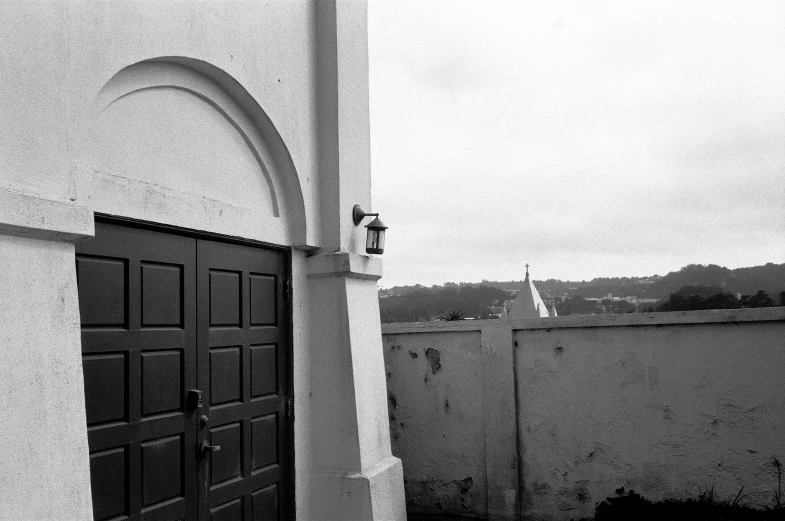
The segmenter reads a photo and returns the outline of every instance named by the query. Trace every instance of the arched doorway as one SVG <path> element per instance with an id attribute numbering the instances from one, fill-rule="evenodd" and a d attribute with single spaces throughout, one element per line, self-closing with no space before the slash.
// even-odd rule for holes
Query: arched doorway
<path id="1" fill-rule="evenodd" d="M 90 163 L 94 165 L 92 201 L 97 214 L 95 237 L 77 244 L 76 252 L 94 519 L 268 519 L 290 519 L 293 515 L 293 460 L 291 318 L 289 297 L 291 246 L 305 241 L 305 217 L 296 173 L 274 128 L 250 97 L 207 64 L 177 58 L 145 61 L 123 69 L 109 81 L 96 99 Z"/>

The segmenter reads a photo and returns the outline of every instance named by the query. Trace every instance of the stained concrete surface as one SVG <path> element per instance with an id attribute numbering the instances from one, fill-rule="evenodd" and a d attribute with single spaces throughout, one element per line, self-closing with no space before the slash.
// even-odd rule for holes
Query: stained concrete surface
<path id="1" fill-rule="evenodd" d="M 433 517 L 410 514 L 409 519 L 463 519 L 444 517 L 448 514 L 513 520 L 518 516 L 498 516 L 490 503 L 501 479 L 492 476 L 504 468 L 516 479 L 508 482 L 521 490 L 523 517 L 564 521 L 593 516 L 594 506 L 620 486 L 642 492 L 650 499 L 688 496 L 714 482 L 721 498 L 736 494 L 743 484 L 749 505 L 769 505 L 778 479 L 771 460 L 784 454 L 785 399 L 782 394 L 785 353 L 785 309 L 773 308 L 510 320 L 466 321 L 459 323 L 386 324 L 383 328 L 393 453 L 403 459 L 407 505 Z M 508 362 L 491 357 L 493 343 L 507 347 Z M 503 413 L 501 397 L 517 396 L 513 413 Z M 507 436 L 509 418 L 518 423 L 519 443 L 514 433 Z M 515 353 L 515 379 L 503 389 Z M 522 464 L 519 483 L 516 469 Z M 470 477 L 472 487 L 462 485 Z"/>

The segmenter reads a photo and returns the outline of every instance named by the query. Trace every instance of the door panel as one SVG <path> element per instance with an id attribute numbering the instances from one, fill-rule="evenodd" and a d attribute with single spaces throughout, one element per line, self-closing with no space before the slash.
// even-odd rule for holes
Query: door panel
<path id="1" fill-rule="evenodd" d="M 196 243 L 193 239 L 97 222 L 95 238 L 78 243 L 76 260 L 82 333 L 83 366 L 95 520 L 113 518 L 173 520 L 196 517 L 196 478 L 197 464 L 191 449 L 196 443 L 194 411 L 186 410 L 185 393 L 196 386 L 195 257 Z"/>
<path id="2" fill-rule="evenodd" d="M 96 224 L 96 237 L 77 244 L 76 264 L 82 329 L 83 362 L 91 473 L 95 519 L 168 520 L 258 520 L 291 519 L 290 418 L 287 413 L 289 367 L 288 352 L 289 325 L 284 299 L 286 259 L 282 252 L 100 222 Z M 201 390 L 201 402 L 189 390 Z M 203 442 L 220 450 L 203 449 Z"/>
<path id="3" fill-rule="evenodd" d="M 233 515 L 243 514 L 236 519 L 289 519 L 288 512 L 280 508 L 279 494 L 288 493 L 288 431 L 285 417 L 287 393 L 287 324 L 283 318 L 285 262 L 281 253 L 238 245 L 199 241 L 197 247 L 198 283 L 198 300 L 209 304 L 198 309 L 198 356 L 199 382 L 209 382 L 209 388 L 203 384 L 205 409 L 211 423 L 198 434 L 211 446 L 220 446 L 220 450 L 211 452 L 200 467 L 200 511 L 205 519 L 234 519 Z"/>

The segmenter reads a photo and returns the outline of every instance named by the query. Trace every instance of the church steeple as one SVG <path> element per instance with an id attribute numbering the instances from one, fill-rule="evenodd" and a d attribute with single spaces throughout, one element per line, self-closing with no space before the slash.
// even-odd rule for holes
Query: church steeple
<path id="1" fill-rule="evenodd" d="M 524 287 L 519 292 L 513 304 L 512 309 L 510 314 L 510 318 L 526 318 L 549 317 L 550 313 L 530 278 L 528 269 L 530 265 L 526 262 L 526 276 L 524 282 Z"/>

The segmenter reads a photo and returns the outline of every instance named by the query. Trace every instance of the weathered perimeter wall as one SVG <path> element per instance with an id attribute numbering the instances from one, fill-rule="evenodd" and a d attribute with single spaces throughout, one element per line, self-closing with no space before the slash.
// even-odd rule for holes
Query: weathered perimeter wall
<path id="1" fill-rule="evenodd" d="M 394 453 L 403 460 L 408 508 L 412 511 L 457 513 L 491 519 L 565 520 L 593 515 L 594 506 L 622 486 L 653 498 L 694 496 L 713 485 L 716 496 L 733 499 L 743 485 L 742 502 L 757 507 L 770 506 L 778 485 L 774 457 L 785 460 L 785 308 L 760 309 L 490 321 L 444 324 L 391 324 L 383 327 Z M 507 394 L 512 394 L 513 433 L 510 437 Z M 438 350 L 440 368 L 434 373 L 432 362 Z M 513 378 L 505 361 L 515 367 Z M 512 482 L 517 494 L 504 487 Z M 461 486 L 469 476 L 472 487 Z"/>
<path id="2" fill-rule="evenodd" d="M 389 324 L 383 326 L 392 449 L 393 453 L 404 461 L 404 479 L 407 507 L 410 512 L 451 513 L 484 518 L 490 515 L 504 519 L 517 513 L 519 487 L 517 464 L 512 331 L 508 321 L 466 321 L 445 323 Z"/>
<path id="3" fill-rule="evenodd" d="M 528 519 L 568 519 L 592 514 L 595 503 L 613 494 L 617 487 L 631 488 L 651 499 L 697 495 L 700 489 L 713 487 L 720 499 L 733 498 L 743 485 L 747 503 L 760 507 L 771 504 L 778 477 L 772 458 L 785 459 L 785 309 L 771 310 L 758 310 L 676 313 L 658 319 L 634 318 L 614 324 L 601 320 L 565 322 L 564 327 L 546 328 L 542 325 L 515 331 L 520 427 L 522 446 L 524 510 Z"/>
<path id="4" fill-rule="evenodd" d="M 446 511 L 484 514 L 485 496 L 484 434 L 482 415 L 481 341 L 479 331 L 465 332 L 444 332 L 440 334 L 388 336 L 384 342 L 388 381 L 388 405 L 393 453 L 416 463 L 405 467 L 405 483 L 408 505 L 430 512 Z"/>

